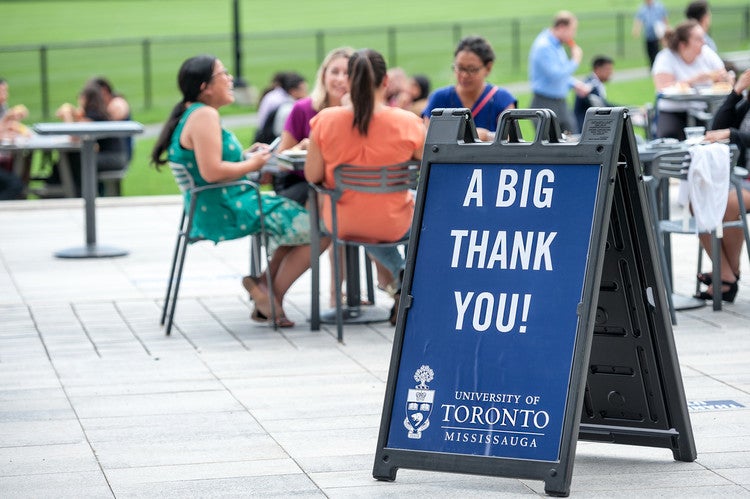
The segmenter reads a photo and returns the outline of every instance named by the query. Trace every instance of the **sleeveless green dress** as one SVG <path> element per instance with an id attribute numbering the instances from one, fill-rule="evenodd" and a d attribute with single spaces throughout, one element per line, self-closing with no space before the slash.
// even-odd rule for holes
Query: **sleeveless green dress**
<path id="1" fill-rule="evenodd" d="M 201 193 L 195 211 L 191 237 L 199 237 L 217 242 L 233 239 L 260 232 L 260 222 L 256 192 L 245 185 L 205 191 Z M 269 236 L 271 251 L 279 246 L 309 244 L 309 216 L 307 211 L 295 201 L 269 193 L 261 196 L 265 227 Z M 197 166 L 194 151 L 183 148 L 178 141 L 188 116 L 203 104 L 195 103 L 186 110 L 173 133 L 168 150 L 168 160 L 185 166 L 197 186 L 210 185 L 202 177 Z M 222 127 L 222 160 L 227 161 L 242 161 L 242 147 L 235 135 Z M 186 192 L 184 201 L 186 206 L 190 203 Z"/>

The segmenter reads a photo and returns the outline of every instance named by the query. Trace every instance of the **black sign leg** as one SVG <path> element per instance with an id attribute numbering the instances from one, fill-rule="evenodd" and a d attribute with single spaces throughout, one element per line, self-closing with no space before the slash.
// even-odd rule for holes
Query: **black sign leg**
<path id="1" fill-rule="evenodd" d="M 395 481 L 397 472 L 397 468 L 394 467 L 388 464 L 389 457 L 386 455 L 377 455 L 373 471 L 373 476 L 376 480 L 381 481 L 385 481 L 390 482 Z"/>
<path id="2" fill-rule="evenodd" d="M 660 244 L 649 222 L 651 218 L 644 185 L 639 174 L 640 168 L 631 127 L 627 127 L 621 146 L 621 156 L 624 160 L 619 164 L 599 293 L 579 439 L 667 448 L 671 449 L 675 460 L 691 462 L 697 457 L 674 341 L 667 299 L 666 275 L 662 275 L 656 244 Z"/>

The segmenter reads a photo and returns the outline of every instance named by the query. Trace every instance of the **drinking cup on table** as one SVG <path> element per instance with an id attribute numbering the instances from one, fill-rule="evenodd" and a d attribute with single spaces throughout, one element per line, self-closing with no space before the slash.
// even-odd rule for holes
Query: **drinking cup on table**
<path id="1" fill-rule="evenodd" d="M 685 127 L 684 132 L 686 140 L 701 138 L 705 135 L 705 126 L 692 126 L 690 127 Z"/>

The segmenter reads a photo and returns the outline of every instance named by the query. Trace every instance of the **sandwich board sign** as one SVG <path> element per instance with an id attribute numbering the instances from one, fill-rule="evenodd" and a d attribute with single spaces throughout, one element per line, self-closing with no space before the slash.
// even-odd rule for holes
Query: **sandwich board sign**
<path id="1" fill-rule="evenodd" d="M 555 115 L 549 110 L 510 110 L 501 115 L 495 142 L 479 143 L 468 109 L 438 109 L 432 114 L 426 142 L 373 474 L 376 479 L 392 481 L 401 467 L 543 480 L 547 494 L 568 496 L 577 438 L 672 448 L 675 459 L 693 461 L 696 455 L 671 331 L 664 284 L 660 271 L 631 123 L 625 108 L 592 108 L 587 114 L 579 143 L 561 142 Z M 523 141 L 521 121 L 528 120 L 537 128 L 533 141 Z"/>

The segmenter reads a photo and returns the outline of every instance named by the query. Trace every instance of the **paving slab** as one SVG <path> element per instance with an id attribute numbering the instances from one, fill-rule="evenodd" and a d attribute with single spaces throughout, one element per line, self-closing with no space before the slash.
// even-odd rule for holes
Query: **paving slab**
<path id="1" fill-rule="evenodd" d="M 524 497 L 545 495 L 542 481 L 401 469 L 394 483 L 373 480 L 372 468 L 395 329 L 384 323 L 345 327 L 345 343 L 337 343 L 335 325 L 324 325 L 319 332 L 309 331 L 310 279 L 308 272 L 291 288 L 285 308 L 297 327 L 277 331 L 248 319 L 253 307 L 239 281 L 247 268 L 247 242 L 199 243 L 190 247 L 172 335 L 166 338 L 159 320 L 181 206 L 178 196 L 97 199 L 98 240 L 129 249 L 128 257 L 61 261 L 53 256 L 54 251 L 82 243 L 83 217 L 81 200 L 3 202 L 0 208 L 0 344 L 0 497 L 328 497 L 333 498 L 428 497 Z M 670 450 L 580 441 L 576 452 L 571 497 L 750 497 L 750 285 L 742 280 L 736 302 L 715 313 L 709 307 L 678 313 L 674 333 L 698 454 L 695 463 L 674 462 Z M 675 288 L 687 294 L 693 291 L 696 265 L 696 237 L 674 237 Z M 388 311 L 391 299 L 378 291 L 375 305 Z M 327 258 L 323 258 L 323 275 L 328 275 Z M 329 294 L 324 284 L 323 304 Z"/>

